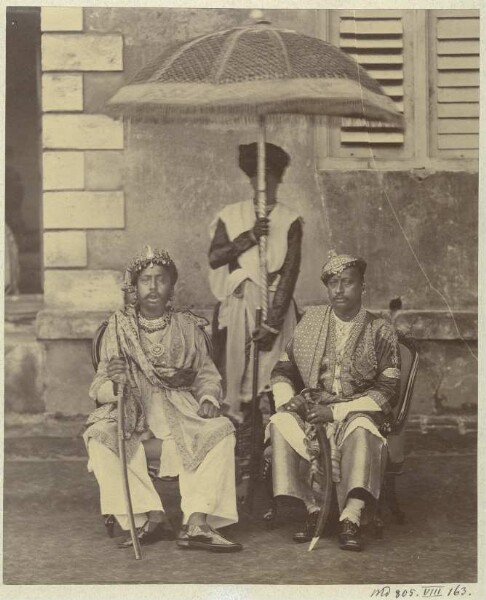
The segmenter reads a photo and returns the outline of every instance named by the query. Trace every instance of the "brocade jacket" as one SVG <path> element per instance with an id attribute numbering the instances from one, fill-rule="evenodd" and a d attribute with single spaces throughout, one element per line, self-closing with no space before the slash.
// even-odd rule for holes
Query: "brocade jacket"
<path id="1" fill-rule="evenodd" d="M 292 339 L 288 344 L 286 353 L 276 365 L 272 373 L 272 384 L 283 381 L 289 383 L 298 394 L 304 387 L 318 388 L 321 392 L 321 402 L 325 404 L 348 401 L 364 396 L 372 398 L 382 410 L 368 415 L 380 426 L 385 417 L 391 418 L 393 407 L 398 403 L 400 388 L 400 356 L 397 335 L 390 322 L 363 309 L 359 311 L 340 358 L 335 353 L 335 323 L 330 305 L 309 307 L 297 326 Z M 338 359 L 340 362 L 339 380 L 342 393 L 338 395 L 333 391 L 333 387 Z"/>

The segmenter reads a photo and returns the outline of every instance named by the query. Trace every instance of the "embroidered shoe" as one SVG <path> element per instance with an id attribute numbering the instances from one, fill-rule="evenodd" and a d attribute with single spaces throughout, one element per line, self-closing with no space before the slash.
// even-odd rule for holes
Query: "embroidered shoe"
<path id="1" fill-rule="evenodd" d="M 362 545 L 360 537 L 360 527 L 348 519 L 344 519 L 340 524 L 339 543 L 340 548 L 344 550 L 353 551 L 362 551 Z"/>
<path id="2" fill-rule="evenodd" d="M 230 541 L 215 530 L 208 526 L 204 527 L 197 525 L 183 526 L 177 540 L 177 544 L 180 548 L 189 549 L 203 549 L 215 552 L 236 552 L 242 550 L 242 545 L 238 543 Z"/>

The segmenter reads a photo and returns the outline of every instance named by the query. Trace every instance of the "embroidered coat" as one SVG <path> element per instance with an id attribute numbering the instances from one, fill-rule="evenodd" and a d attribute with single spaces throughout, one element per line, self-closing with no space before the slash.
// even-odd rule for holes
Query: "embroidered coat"
<path id="1" fill-rule="evenodd" d="M 335 348 L 335 321 L 331 318 L 332 306 L 324 305 L 309 308 L 296 328 L 292 339 L 287 346 L 287 352 L 277 364 L 272 372 L 272 382 L 285 381 L 291 384 L 297 393 L 304 387 L 320 388 L 322 403 L 346 402 L 365 395 L 371 397 L 380 407 L 382 412 L 368 413 L 379 425 L 383 420 L 383 415 L 390 415 L 398 399 L 400 388 L 400 358 L 397 336 L 391 324 L 383 318 L 374 315 L 363 309 L 359 313 L 348 338 L 341 358 L 340 381 L 342 394 L 338 396 L 333 392 L 333 386 L 337 358 Z"/>
<path id="2" fill-rule="evenodd" d="M 118 311 L 110 318 L 103 339 L 100 364 L 90 389 L 90 397 L 96 401 L 99 390 L 108 380 L 107 367 L 111 358 L 121 356 L 125 358 L 128 368 L 128 381 L 125 387 L 125 437 L 127 441 L 127 453 L 130 458 L 143 437 L 150 433 L 146 417 L 146 404 L 155 397 L 161 417 L 167 421 L 185 469 L 196 469 L 208 452 L 222 439 L 233 432 L 234 428 L 230 421 L 224 417 L 205 419 L 197 415 L 200 400 L 209 395 L 220 403 L 222 394 L 219 374 L 210 357 L 202 328 L 206 321 L 188 312 L 172 312 L 171 318 L 156 354 L 151 356 L 143 347 L 143 332 L 139 330 L 137 314 L 133 307 L 129 306 L 122 310 Z M 117 407 L 115 403 L 108 403 L 100 406 L 89 415 L 84 438 L 87 445 L 91 436 L 117 454 Z"/>

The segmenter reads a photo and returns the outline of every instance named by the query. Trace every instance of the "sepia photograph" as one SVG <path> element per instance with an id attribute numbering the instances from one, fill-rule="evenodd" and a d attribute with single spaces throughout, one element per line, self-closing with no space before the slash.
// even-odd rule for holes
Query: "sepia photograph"
<path id="1" fill-rule="evenodd" d="M 109 597 L 266 598 L 484 598 L 484 504 L 481 441 L 480 299 L 480 58 L 482 21 L 478 3 L 351 3 L 173 3 L 10 3 L 3 5 L 4 229 L 4 416 L 2 598 Z"/>

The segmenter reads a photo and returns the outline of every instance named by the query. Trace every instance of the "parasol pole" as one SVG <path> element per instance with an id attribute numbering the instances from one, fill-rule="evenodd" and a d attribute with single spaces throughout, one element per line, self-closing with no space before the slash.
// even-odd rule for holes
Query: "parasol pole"
<path id="1" fill-rule="evenodd" d="M 265 144 L 266 140 L 265 121 L 265 116 L 259 116 L 258 122 L 257 155 L 257 213 L 259 218 L 266 218 L 266 207 L 267 203 L 266 192 L 266 148 Z M 260 285 L 261 289 L 260 298 L 260 302 L 262 321 L 265 322 L 267 318 L 268 304 L 267 265 L 267 236 L 261 236 L 259 240 L 260 272 Z"/>
<path id="2" fill-rule="evenodd" d="M 258 454 L 257 439 L 257 412 L 259 385 L 259 341 L 253 341 L 253 350 L 252 402 L 250 424 L 251 429 L 250 464 L 249 486 L 247 504 L 250 513 L 252 512 Z M 265 116 L 259 116 L 258 121 L 257 154 L 257 217 L 265 218 L 267 201 L 266 194 L 266 177 Z M 267 270 L 267 237 L 262 235 L 259 239 L 260 279 L 260 302 L 255 315 L 255 329 L 259 328 L 262 322 L 266 322 L 268 305 Z"/>

